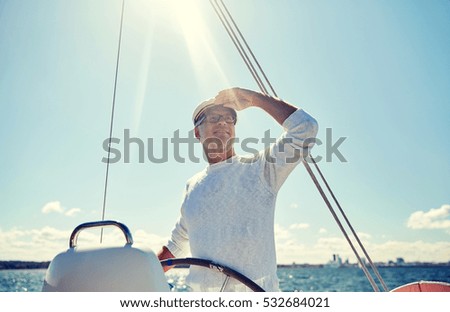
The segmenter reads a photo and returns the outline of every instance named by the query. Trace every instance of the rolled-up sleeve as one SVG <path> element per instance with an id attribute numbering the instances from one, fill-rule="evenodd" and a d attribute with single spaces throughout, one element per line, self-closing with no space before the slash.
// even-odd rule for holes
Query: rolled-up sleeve
<path id="1" fill-rule="evenodd" d="M 302 109 L 298 109 L 285 120 L 283 124 L 285 131 L 268 149 L 264 151 L 263 172 L 263 178 L 273 192 L 277 192 L 295 167 L 302 159 L 308 155 L 311 148 L 313 147 L 318 130 L 318 123 L 314 118 Z"/>

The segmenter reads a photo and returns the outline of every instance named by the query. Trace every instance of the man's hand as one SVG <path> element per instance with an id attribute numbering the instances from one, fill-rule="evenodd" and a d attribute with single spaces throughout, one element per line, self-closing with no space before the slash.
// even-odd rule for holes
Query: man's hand
<path id="1" fill-rule="evenodd" d="M 236 87 L 234 88 L 226 89 L 219 92 L 215 98 L 214 102 L 218 104 L 222 104 L 226 107 L 231 108 L 237 111 L 239 111 L 254 105 L 254 101 L 256 96 L 260 95 L 259 93 L 254 91 Z"/>
<path id="2" fill-rule="evenodd" d="M 280 99 L 258 92 L 246 89 L 235 87 L 236 88 L 227 89 L 219 92 L 214 101 L 217 104 L 222 104 L 222 105 L 239 111 L 252 106 L 261 108 L 274 118 L 281 126 L 287 118 L 295 111 L 298 110 L 296 106 L 287 103 Z"/>
<path id="3" fill-rule="evenodd" d="M 158 252 L 157 256 L 160 261 L 167 259 L 174 258 L 176 257 L 169 251 L 169 249 L 165 246 L 163 246 L 161 250 Z M 174 266 L 167 266 L 163 268 L 165 272 L 172 268 Z"/>

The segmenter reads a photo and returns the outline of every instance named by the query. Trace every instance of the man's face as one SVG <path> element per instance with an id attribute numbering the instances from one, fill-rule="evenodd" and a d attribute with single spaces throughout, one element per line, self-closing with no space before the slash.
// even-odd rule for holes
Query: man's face
<path id="1" fill-rule="evenodd" d="M 232 145 L 235 135 L 235 125 L 231 120 L 235 120 L 235 114 L 232 109 L 221 106 L 216 106 L 210 108 L 205 111 L 205 118 L 201 124 L 196 129 L 196 135 L 202 144 L 207 144 L 207 149 L 211 149 L 228 150 Z"/>

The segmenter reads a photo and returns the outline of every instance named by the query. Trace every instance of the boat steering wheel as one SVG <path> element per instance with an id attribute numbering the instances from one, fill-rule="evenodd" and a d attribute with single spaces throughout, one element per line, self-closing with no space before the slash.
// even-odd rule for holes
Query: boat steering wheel
<path id="1" fill-rule="evenodd" d="M 226 278 L 220 291 L 223 292 L 230 278 L 234 278 L 235 279 L 249 288 L 255 292 L 265 292 L 265 290 L 263 289 L 253 281 L 244 275 L 226 266 L 217 263 L 210 260 L 195 258 L 173 258 L 160 261 L 163 267 L 182 265 L 191 265 L 203 267 L 214 270 L 223 274 L 227 277 Z"/>

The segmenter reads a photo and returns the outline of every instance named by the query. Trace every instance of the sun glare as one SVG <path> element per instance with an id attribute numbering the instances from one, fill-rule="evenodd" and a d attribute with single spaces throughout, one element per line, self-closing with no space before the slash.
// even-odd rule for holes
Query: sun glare
<path id="1" fill-rule="evenodd" d="M 203 17 L 200 11 L 200 5 L 201 3 L 197 0 L 186 0 L 182 1 L 172 0 L 167 1 L 171 6 L 172 11 L 176 20 L 180 25 L 185 36 L 187 41 L 191 42 L 195 41 L 195 38 L 199 36 L 204 36 L 205 29 L 207 29 L 204 24 Z"/>
<path id="2" fill-rule="evenodd" d="M 213 10 L 210 8 L 205 8 L 204 4 L 210 4 L 206 1 L 194 0 L 185 0 L 181 1 L 177 0 L 168 0 L 167 3 L 171 4 L 171 9 L 175 20 L 179 25 L 181 30 L 190 54 L 190 58 L 196 71 L 197 81 L 199 81 L 199 85 L 202 85 L 201 77 L 205 77 L 204 71 L 217 70 L 225 83 L 229 83 L 217 57 L 217 52 L 213 51 L 212 46 L 212 41 L 214 38 L 210 32 L 208 26 L 205 21 L 205 15 L 208 9 Z M 209 62 L 212 63 L 213 67 L 204 65 Z"/>
<path id="3" fill-rule="evenodd" d="M 211 32 L 212 25 L 208 25 L 206 21 L 212 16 L 215 18 L 215 14 L 209 2 L 205 0 L 139 0 L 135 6 L 135 14 L 147 22 L 154 20 L 149 30 L 154 31 L 153 24 L 158 25 L 168 24 L 166 29 L 165 35 L 172 35 L 177 37 L 181 37 L 185 44 L 198 86 L 201 92 L 206 90 L 210 84 L 212 74 L 216 76 L 215 80 L 221 81 L 222 85 L 229 85 L 229 82 L 222 68 L 221 62 L 219 61 L 220 53 L 214 45 L 217 41 L 227 37 L 222 33 L 219 33 L 220 39 L 216 38 Z M 160 32 L 156 32 L 154 36 L 160 35 Z M 219 23 L 219 21 L 214 19 L 211 21 Z"/>

